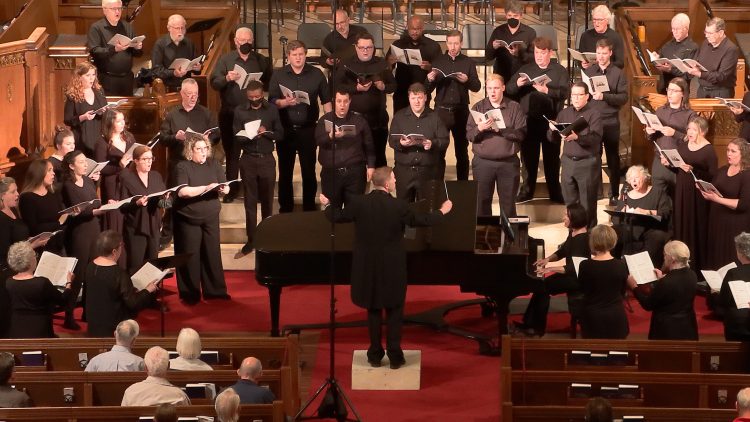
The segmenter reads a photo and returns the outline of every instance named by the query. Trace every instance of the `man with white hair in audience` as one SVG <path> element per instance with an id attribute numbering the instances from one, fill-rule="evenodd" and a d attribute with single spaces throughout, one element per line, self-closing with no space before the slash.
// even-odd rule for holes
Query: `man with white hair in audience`
<path id="1" fill-rule="evenodd" d="M 239 395 L 241 404 L 269 404 L 273 402 L 275 398 L 274 394 L 267 388 L 259 386 L 257 382 L 262 374 L 262 366 L 260 361 L 254 357 L 247 357 L 242 362 L 240 368 L 236 371 L 240 378 L 231 388 Z"/>
<path id="2" fill-rule="evenodd" d="M 177 405 L 191 405 L 190 400 L 183 390 L 173 385 L 165 379 L 169 364 L 168 352 L 164 349 L 158 346 L 154 346 L 147 351 L 144 358 L 146 369 L 148 376 L 144 381 L 138 382 L 130 386 L 125 390 L 121 404 L 121 406 L 154 406 L 165 403 Z"/>
<path id="3" fill-rule="evenodd" d="M 747 387 L 740 390 L 737 395 L 737 399 L 735 405 L 738 415 L 732 422 L 750 422 L 750 387 Z"/>
<path id="4" fill-rule="evenodd" d="M 240 398 L 233 388 L 227 388 L 216 397 L 215 404 L 215 408 L 219 422 L 235 422 L 239 421 L 239 414 Z"/>
<path id="5" fill-rule="evenodd" d="M 695 55 L 698 49 L 698 45 L 689 37 L 690 18 L 684 13 L 678 13 L 671 19 L 671 29 L 673 38 L 662 46 L 658 53 L 652 52 L 650 60 L 658 58 L 665 58 L 670 59 L 674 58 L 687 59 L 692 59 Z M 661 64 L 654 63 L 655 68 L 661 73 L 658 88 L 658 92 L 665 94 L 670 81 L 676 77 L 685 77 L 685 73 L 681 71 L 669 63 Z"/>
<path id="6" fill-rule="evenodd" d="M 116 343 L 110 351 L 97 355 L 91 359 L 85 369 L 86 372 L 106 372 L 129 371 L 141 371 L 145 369 L 144 359 L 131 352 L 132 347 L 139 334 L 139 325 L 135 320 L 129 319 L 120 322 L 115 329 L 114 334 Z"/>
<path id="7" fill-rule="evenodd" d="M 156 77 L 161 78 L 169 91 L 174 92 L 178 91 L 181 83 L 185 78 L 190 77 L 190 72 L 200 70 L 201 65 L 198 63 L 192 66 L 182 66 L 170 67 L 175 59 L 185 59 L 192 60 L 196 58 L 195 46 L 190 38 L 186 37 L 186 21 L 184 17 L 178 14 L 174 14 L 169 17 L 167 23 L 167 29 L 168 33 L 159 38 L 155 43 L 151 54 L 152 62 L 152 71 Z"/>

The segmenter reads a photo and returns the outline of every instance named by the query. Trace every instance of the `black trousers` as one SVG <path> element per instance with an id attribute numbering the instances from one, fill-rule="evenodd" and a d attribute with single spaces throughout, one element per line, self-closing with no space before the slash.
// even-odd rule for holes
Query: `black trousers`
<path id="1" fill-rule="evenodd" d="M 387 160 L 385 152 L 387 144 L 388 136 L 388 127 L 379 127 L 377 128 L 371 128 L 371 130 L 375 151 L 375 167 L 387 166 Z"/>
<path id="2" fill-rule="evenodd" d="M 583 205 L 587 212 L 589 220 L 589 228 L 593 228 L 597 223 L 597 199 L 599 187 L 601 183 L 601 162 L 599 157 L 593 157 L 583 158 L 576 160 L 567 156 L 563 155 L 562 160 L 561 185 L 566 206 L 576 203 Z"/>
<path id="3" fill-rule="evenodd" d="M 431 166 L 409 166 L 396 164 L 394 171 L 396 179 L 396 193 L 397 197 L 411 202 L 429 198 L 430 181 L 433 180 L 436 169 Z"/>
<path id="4" fill-rule="evenodd" d="M 177 278 L 179 295 L 182 300 L 200 300 L 202 290 L 204 299 L 227 294 L 220 249 L 219 214 L 199 219 L 189 219 L 177 212 L 174 215 L 174 240 L 175 254 L 189 253 L 193 255 L 186 265 L 177 268 Z"/>
<path id="5" fill-rule="evenodd" d="M 403 323 L 403 305 L 391 308 L 379 309 L 368 309 L 368 330 L 370 337 L 370 345 L 367 352 L 368 360 L 375 361 L 380 361 L 385 354 L 382 344 L 382 334 L 383 312 L 385 310 L 386 324 L 386 349 L 390 361 L 397 361 L 403 359 L 403 351 L 401 348 L 401 335 Z"/>
<path id="6" fill-rule="evenodd" d="M 345 204 L 350 201 L 353 196 L 364 194 L 366 189 L 366 168 L 365 163 L 348 167 L 337 168 L 323 167 L 321 170 L 321 188 L 324 195 L 330 200 L 331 204 L 338 206 Z"/>
<path id="7" fill-rule="evenodd" d="M 610 184 L 610 197 L 619 198 L 619 185 L 621 176 L 619 150 L 620 138 L 620 125 L 618 120 L 613 122 L 608 122 L 603 125 L 603 134 L 602 138 L 603 150 L 606 156 L 608 172 Z"/>
<path id="8" fill-rule="evenodd" d="M 127 252 L 127 268 L 128 274 L 132 275 L 142 267 L 146 261 L 157 258 L 159 249 L 159 236 L 152 236 L 140 233 L 135 227 L 125 224 L 123 228 L 124 240 Z"/>
<path id="9" fill-rule="evenodd" d="M 106 96 L 133 96 L 134 90 L 134 77 L 132 73 L 129 73 L 123 76 L 118 76 L 108 75 L 103 72 L 98 72 L 98 78 Z"/>
<path id="10" fill-rule="evenodd" d="M 540 149 L 543 157 L 543 166 L 545 178 L 550 198 L 558 199 L 562 197 L 560 182 L 560 141 L 549 142 L 546 136 L 548 126 L 546 120 L 529 117 L 527 124 L 527 135 L 521 146 L 521 159 L 523 163 L 522 174 L 523 174 L 520 195 L 525 196 L 533 196 L 535 192 L 538 170 Z"/>
<path id="11" fill-rule="evenodd" d="M 456 164 L 457 180 L 468 180 L 469 172 L 468 142 L 466 134 L 466 126 L 469 113 L 469 108 L 465 104 L 451 109 L 440 107 L 436 108 L 440 118 L 451 133 L 453 137 L 453 144 L 456 160 Z M 444 180 L 446 162 L 445 161 L 446 150 L 442 150 L 439 167 L 439 172 L 436 176 L 437 179 Z"/>
<path id="12" fill-rule="evenodd" d="M 285 135 L 283 141 L 276 143 L 279 162 L 278 195 L 279 211 L 283 213 L 293 211 L 294 207 L 293 186 L 293 175 L 296 156 L 299 156 L 302 179 L 303 197 L 303 210 L 311 211 L 316 209 L 315 196 L 317 192 L 317 178 L 315 173 L 316 153 L 316 144 L 314 136 L 315 126 L 308 127 L 285 127 Z"/>
<path id="13" fill-rule="evenodd" d="M 263 219 L 269 217 L 272 213 L 274 186 L 276 178 L 276 161 L 271 153 L 267 154 L 259 155 L 243 153 L 240 159 L 239 168 L 244 189 L 244 203 L 246 222 L 247 244 L 253 245 L 257 222 L 257 206 L 260 201 L 261 213 Z"/>
<path id="14" fill-rule="evenodd" d="M 555 274 L 544 279 L 544 290 L 533 293 L 523 317 L 523 321 L 524 325 L 533 328 L 537 334 L 541 335 L 546 332 L 546 326 L 550 303 L 550 296 L 565 293 L 572 293 L 580 290 L 580 285 L 577 279 L 574 275 L 562 274 Z"/>
<path id="15" fill-rule="evenodd" d="M 697 98 L 715 98 L 719 97 L 724 98 L 730 98 L 734 96 L 734 89 L 727 87 L 709 87 L 707 88 L 700 84 L 697 90 Z"/>
<path id="16" fill-rule="evenodd" d="M 239 173 L 239 166 L 240 148 L 235 142 L 235 138 L 233 126 L 233 110 L 228 110 L 222 109 L 219 115 L 219 126 L 221 134 L 221 140 L 223 148 L 225 152 L 226 166 L 226 176 L 227 180 L 232 180 L 236 179 Z M 234 192 L 236 192 L 237 187 L 232 187 L 233 183 L 229 188 Z"/>
<path id="17" fill-rule="evenodd" d="M 492 203 L 495 190 L 497 190 L 500 206 L 506 216 L 515 218 L 516 214 L 515 196 L 518 189 L 520 176 L 520 163 L 518 157 L 514 156 L 501 160 L 490 160 L 474 155 L 472 163 L 473 173 L 473 178 L 477 183 L 478 195 L 478 206 L 477 211 L 479 215 L 492 215 Z"/>

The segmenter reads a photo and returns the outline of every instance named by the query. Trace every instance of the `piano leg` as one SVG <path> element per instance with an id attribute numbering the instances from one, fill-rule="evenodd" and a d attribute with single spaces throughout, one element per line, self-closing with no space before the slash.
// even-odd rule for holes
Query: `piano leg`
<path id="1" fill-rule="evenodd" d="M 271 285 L 273 286 L 268 286 L 269 292 L 270 309 L 271 317 L 271 331 L 270 335 L 273 337 L 279 337 L 280 335 L 279 327 L 280 313 L 280 300 L 282 287 Z"/>

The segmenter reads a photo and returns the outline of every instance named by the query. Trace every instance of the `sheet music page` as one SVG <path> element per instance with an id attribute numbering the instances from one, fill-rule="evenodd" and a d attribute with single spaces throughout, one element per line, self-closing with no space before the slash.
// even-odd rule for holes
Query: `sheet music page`
<path id="1" fill-rule="evenodd" d="M 138 198 L 142 196 L 140 195 L 136 195 L 131 197 L 111 203 L 106 204 L 101 206 L 99 209 L 104 211 L 115 210 L 120 208 L 124 205 L 131 202 L 132 201 L 136 198 Z"/>
<path id="2" fill-rule="evenodd" d="M 309 94 L 306 92 L 299 90 L 293 92 L 295 96 L 295 97 L 299 103 L 303 103 L 311 106 Z"/>
<path id="3" fill-rule="evenodd" d="M 244 89 L 247 82 L 248 74 L 246 70 L 237 64 L 236 63 L 234 67 L 232 70 L 240 75 L 240 78 L 234 81 L 238 85 L 240 89 Z"/>
<path id="4" fill-rule="evenodd" d="M 409 64 L 407 57 L 404 51 L 404 49 L 402 49 L 394 45 L 391 45 L 391 54 L 395 57 L 397 62 L 405 64 Z"/>
<path id="5" fill-rule="evenodd" d="M 685 73 L 691 69 L 691 67 L 687 65 L 686 64 L 683 60 L 678 58 L 673 58 L 675 59 L 670 59 L 669 62 L 676 68 L 682 72 Z"/>
<path id="6" fill-rule="evenodd" d="M 134 287 L 139 291 L 143 290 L 151 282 L 155 280 L 161 280 L 168 272 L 168 270 L 161 270 L 147 261 L 131 278 Z"/>
<path id="7" fill-rule="evenodd" d="M 750 290 L 749 290 L 746 282 L 742 280 L 733 280 L 728 282 L 731 292 L 737 306 L 737 309 L 746 309 L 750 308 L 749 301 L 750 303 Z"/>
<path id="8" fill-rule="evenodd" d="M 720 275 L 718 271 L 705 270 L 701 270 L 701 274 L 702 274 L 705 280 L 711 289 L 712 292 L 719 292 L 721 288 L 723 281 L 723 276 Z"/>
<path id="9" fill-rule="evenodd" d="M 27 241 L 31 243 L 38 240 L 47 240 L 58 234 L 62 233 L 62 230 L 56 230 L 58 231 L 50 232 L 43 232 L 36 235 L 28 238 Z"/>
<path id="10" fill-rule="evenodd" d="M 640 122 L 644 125 L 648 126 L 648 123 L 644 117 L 644 115 L 643 111 L 639 108 L 635 106 L 631 106 L 631 108 L 637 117 Z"/>
<path id="11" fill-rule="evenodd" d="M 168 192 L 174 192 L 181 188 L 185 186 L 187 186 L 187 184 L 181 184 L 172 188 L 157 192 L 147 195 L 147 198 L 151 198 L 163 195 Z"/>
<path id="12" fill-rule="evenodd" d="M 421 65 L 423 61 L 420 50 L 418 49 L 405 49 L 404 52 L 406 53 L 410 65 L 421 66 Z"/>
<path id="13" fill-rule="evenodd" d="M 568 48 L 569 53 L 571 57 L 575 60 L 585 62 L 591 62 L 586 56 L 585 54 L 571 48 Z M 583 74 L 585 72 L 582 72 L 582 76 Z M 594 55 L 595 57 L 595 52 Z"/>
<path id="14" fill-rule="evenodd" d="M 625 255 L 626 264 L 630 273 L 639 285 L 648 283 L 657 280 L 654 270 L 654 266 L 647 251 L 645 251 L 632 255 Z"/>
<path id="15" fill-rule="evenodd" d="M 720 197 L 724 197 L 723 196 L 719 190 L 711 183 L 706 181 L 700 180 L 695 181 L 697 182 L 700 187 L 700 189 L 706 192 L 714 193 Z"/>
<path id="16" fill-rule="evenodd" d="M 667 159 L 673 167 L 680 167 L 684 162 L 684 161 L 679 153 L 676 149 L 671 149 L 667 150 L 661 150 Z"/>
<path id="17" fill-rule="evenodd" d="M 37 265 L 34 276 L 39 277 L 44 277 L 48 279 L 56 286 L 64 286 L 68 281 L 68 273 L 73 271 L 77 263 L 77 259 L 72 257 L 62 257 L 48 251 L 44 251 Z"/>
<path id="18" fill-rule="evenodd" d="M 279 84 L 279 86 L 282 96 L 287 97 L 294 97 L 294 94 L 292 90 L 288 88 L 283 85 Z"/>
<path id="19" fill-rule="evenodd" d="M 651 128 L 658 131 L 663 129 L 664 127 L 657 116 L 655 114 L 646 112 L 642 114 L 646 120 Z"/>
<path id="20" fill-rule="evenodd" d="M 577 277 L 579 274 L 580 263 L 588 259 L 589 258 L 584 257 L 580 257 L 574 256 L 570 258 L 572 259 L 576 275 Z"/>
<path id="21" fill-rule="evenodd" d="M 145 145 L 136 142 L 125 152 L 124 156 L 127 157 L 132 157 L 135 149 L 136 148 L 140 146 L 144 146 Z"/>
<path id="22" fill-rule="evenodd" d="M 493 128 L 498 129 L 502 129 L 506 128 L 506 124 L 505 124 L 503 116 L 500 109 L 494 109 L 487 112 L 486 115 L 488 118 L 493 120 Z"/>
<path id="23" fill-rule="evenodd" d="M 261 124 L 261 120 L 256 120 L 245 123 L 244 128 L 244 129 L 247 134 L 249 139 L 253 139 L 258 136 L 258 132 Z"/>
<path id="24" fill-rule="evenodd" d="M 726 277 L 727 272 L 732 269 L 737 268 L 737 264 L 735 262 L 731 262 L 717 270 L 718 274 L 721 276 L 722 280 Z"/>
<path id="25" fill-rule="evenodd" d="M 595 92 L 601 93 L 611 91 L 605 75 L 601 75 L 591 77 L 591 84 Z"/>
<path id="26" fill-rule="evenodd" d="M 488 117 L 484 114 L 480 112 L 474 110 L 470 110 L 471 115 L 474 119 L 475 123 L 478 125 L 486 121 Z"/>
<path id="27" fill-rule="evenodd" d="M 344 136 L 355 136 L 357 132 L 356 133 L 356 129 L 355 125 L 342 125 L 337 128 L 337 129 L 343 132 Z"/>
<path id="28" fill-rule="evenodd" d="M 595 92 L 591 79 L 586 73 L 582 71 L 581 74 L 582 82 L 587 85 L 589 93 L 590 92 Z"/>

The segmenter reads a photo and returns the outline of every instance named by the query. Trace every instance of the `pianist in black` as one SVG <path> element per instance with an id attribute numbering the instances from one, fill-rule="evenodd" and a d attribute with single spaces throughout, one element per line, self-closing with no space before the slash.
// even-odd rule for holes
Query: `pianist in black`
<path id="1" fill-rule="evenodd" d="M 523 178 L 517 202 L 523 202 L 533 198 L 536 186 L 540 149 L 541 143 L 545 177 L 550 199 L 555 202 L 564 203 L 560 183 L 560 142 L 547 142 L 546 135 L 547 126 L 545 117 L 552 119 L 559 113 L 568 97 L 570 91 L 567 70 L 559 63 L 550 61 L 553 51 L 552 41 L 546 38 L 540 37 L 533 40 L 534 52 L 534 61 L 524 65 L 506 82 L 506 93 L 513 98 L 518 98 L 523 111 L 527 117 L 527 131 L 525 139 L 521 144 L 521 157 L 523 164 Z M 534 83 L 519 74 L 524 73 L 533 79 L 545 75 L 551 80 L 545 83 Z"/>
<path id="2" fill-rule="evenodd" d="M 371 131 L 375 149 L 375 166 L 381 166 L 386 165 L 385 149 L 387 144 L 389 116 L 386 110 L 386 94 L 393 93 L 396 87 L 396 83 L 390 67 L 384 59 L 374 55 L 374 38 L 368 33 L 359 34 L 355 47 L 356 51 L 356 56 L 344 61 L 342 66 L 337 68 L 333 87 L 336 91 L 344 90 L 351 95 L 351 110 L 362 115 L 367 122 Z"/>
<path id="3" fill-rule="evenodd" d="M 697 276 L 689 266 L 690 252 L 686 244 L 679 241 L 670 241 L 663 248 L 664 262 L 663 267 L 655 269 L 657 280 L 651 283 L 639 286 L 633 276 L 629 275 L 627 281 L 629 287 L 640 304 L 644 309 L 651 312 L 651 318 L 648 338 L 654 340 L 698 340 L 698 330 L 696 317 L 693 305 L 697 289 Z"/>
<path id="4" fill-rule="evenodd" d="M 139 57 L 143 54 L 141 42 L 130 44 L 117 42 L 113 45 L 109 44 L 111 39 L 118 34 L 131 39 L 136 36 L 132 24 L 121 19 L 123 8 L 121 0 L 102 0 L 103 18 L 93 24 L 89 30 L 87 38 L 87 47 L 100 74 L 100 79 L 105 94 L 113 96 L 133 96 L 134 77 L 132 72 L 133 62 L 133 57 Z"/>
<path id="5" fill-rule="evenodd" d="M 370 180 L 375 167 L 375 154 L 372 137 L 368 123 L 361 115 L 355 114 L 349 109 L 351 97 L 348 91 L 336 91 L 334 98 L 334 111 L 324 114 L 318 122 L 315 133 L 315 137 L 319 150 L 318 159 L 322 168 L 320 175 L 322 192 L 335 205 L 346 204 L 355 196 L 365 193 L 366 182 Z M 354 135 L 345 133 L 342 126 L 353 126 Z M 327 129 L 327 125 L 332 126 Z"/>
<path id="6" fill-rule="evenodd" d="M 148 199 L 147 195 L 167 190 L 162 176 L 156 171 L 152 170 L 153 158 L 153 151 L 147 146 L 137 146 L 133 152 L 133 160 L 134 166 L 121 172 L 119 176 L 120 198 L 130 198 L 137 195 L 142 196 L 120 208 L 124 216 L 123 236 L 126 249 L 127 270 L 131 275 L 141 268 L 146 261 L 157 258 L 158 254 L 160 229 L 162 209 L 171 207 L 172 197 L 169 193 Z"/>
<path id="7" fill-rule="evenodd" d="M 343 208 L 336 205 L 329 207 L 330 202 L 324 194 L 320 194 L 320 201 L 326 208 L 326 217 L 335 222 L 355 222 L 355 234 L 351 278 L 351 297 L 354 304 L 368 310 L 368 329 L 370 337 L 370 345 L 367 352 L 368 361 L 372 367 L 379 367 L 387 350 L 391 369 L 397 369 L 406 363 L 401 346 L 401 331 L 407 284 L 406 255 L 403 244 L 405 226 L 427 226 L 439 223 L 452 207 L 452 202 L 448 199 L 441 205 L 440 209 L 426 214 L 413 213 L 406 201 L 394 198 L 390 194 L 395 188 L 396 178 L 389 167 L 381 167 L 375 170 L 372 180 L 373 188 L 369 194 L 355 197 Z M 382 333 L 383 311 L 385 311 L 387 328 L 386 351 L 382 348 Z"/>
<path id="8" fill-rule="evenodd" d="M 389 137 L 389 144 L 394 150 L 395 167 L 394 172 L 397 181 L 396 188 L 397 197 L 411 202 L 429 198 L 430 181 L 439 179 L 439 157 L 448 145 L 448 133 L 438 114 L 425 105 L 429 102 L 424 85 L 420 83 L 414 83 L 408 88 L 409 100 L 409 106 L 396 112 L 392 121 Z M 416 143 L 406 135 L 412 134 L 424 135 L 424 139 Z"/>
<path id="9" fill-rule="evenodd" d="M 617 236 L 614 229 L 605 225 L 598 225 L 592 229 L 589 237 L 591 258 L 580 262 L 578 276 L 583 294 L 583 303 L 581 319 L 582 333 L 583 338 L 598 338 L 623 339 L 627 337 L 629 332 L 629 327 L 624 305 L 624 295 L 627 284 L 628 270 L 626 264 L 622 261 L 613 257 L 611 253 L 617 242 Z"/>
<path id="10" fill-rule="evenodd" d="M 736 257 L 739 263 L 738 267 L 729 270 L 723 280 L 719 294 L 719 304 L 723 309 L 723 314 L 724 336 L 726 341 L 750 341 L 750 310 L 746 308 L 744 309 L 739 309 L 731 292 L 728 281 L 741 280 L 746 283 L 750 281 L 750 233 L 746 232 L 742 232 L 735 237 Z"/>
<path id="11" fill-rule="evenodd" d="M 162 79 L 169 92 L 174 92 L 179 90 L 181 83 L 186 77 L 190 77 L 191 73 L 200 70 L 201 65 L 198 63 L 191 67 L 170 67 L 175 59 L 184 59 L 193 60 L 197 56 L 193 42 L 186 35 L 186 22 L 183 16 L 176 14 L 169 17 L 167 23 L 167 29 L 168 33 L 159 38 L 154 44 L 151 56 L 152 64 L 152 71 L 155 76 Z"/>
<path id="12" fill-rule="evenodd" d="M 507 81 L 523 65 L 531 61 L 533 52 L 533 41 L 537 36 L 536 31 L 528 25 L 521 23 L 524 9 L 522 5 L 516 2 L 508 1 L 505 6 L 507 23 L 496 26 L 490 36 L 485 49 L 485 57 L 489 60 L 494 59 L 493 73 L 501 75 Z M 522 43 L 510 45 L 517 41 Z"/>
<path id="13" fill-rule="evenodd" d="M 481 88 L 481 83 L 478 76 L 475 62 L 460 51 L 463 38 L 461 31 L 453 30 L 446 35 L 446 52 L 436 58 L 432 64 L 433 68 L 427 75 L 427 87 L 429 91 L 436 90 L 435 99 L 435 109 L 446 127 L 453 134 L 453 143 L 456 160 L 456 166 L 457 180 L 468 180 L 469 172 L 468 143 L 466 132 L 466 124 L 469 114 L 469 91 L 478 92 Z M 443 179 L 445 171 L 445 158 L 446 150 L 441 151 L 439 173 L 437 178 Z"/>
<path id="14" fill-rule="evenodd" d="M 704 33 L 706 38 L 696 53 L 695 60 L 708 70 L 702 71 L 696 67 L 690 69 L 687 73 L 692 77 L 698 78 L 699 86 L 697 92 L 697 98 L 733 98 L 737 76 L 737 66 L 739 55 L 739 49 L 725 34 L 725 21 L 717 16 L 707 21 Z"/>
<path id="15" fill-rule="evenodd" d="M 618 199 L 616 209 L 620 211 L 638 214 L 651 217 L 647 218 L 626 220 L 619 217 L 613 217 L 614 227 L 618 234 L 618 244 L 616 256 L 629 255 L 643 251 L 647 251 L 656 268 L 661 268 L 664 256 L 662 252 L 666 243 L 670 239 L 669 222 L 672 211 L 672 203 L 671 199 L 664 190 L 650 185 L 651 176 L 646 168 L 640 165 L 634 165 L 629 168 L 626 173 L 627 192 Z"/>
<path id="16" fill-rule="evenodd" d="M 320 113 L 319 102 L 326 113 L 331 111 L 331 92 L 326 78 L 321 70 L 305 62 L 307 49 L 303 42 L 298 40 L 290 40 L 287 45 L 288 64 L 274 73 L 269 86 L 269 102 L 276 105 L 279 110 L 280 117 L 284 127 L 284 137 L 276 145 L 278 157 L 278 192 L 279 212 L 284 213 L 294 211 L 293 178 L 296 156 L 299 155 L 302 185 L 303 211 L 317 210 L 315 199 L 317 188 L 317 179 L 315 171 L 316 153 L 316 145 L 314 135 L 315 127 Z M 280 89 L 281 85 L 293 91 L 302 91 L 308 94 L 310 105 L 306 104 L 295 96 L 285 96 Z"/>
<path id="17" fill-rule="evenodd" d="M 87 334 L 91 337 L 110 337 L 120 322 L 135 317 L 140 309 L 145 308 L 153 299 L 152 295 L 157 289 L 156 283 L 160 280 L 152 280 L 140 291 L 136 290 L 126 270 L 120 267 L 117 263 L 125 248 L 122 235 L 114 231 L 108 230 L 99 234 L 96 240 L 96 258 L 86 265 L 84 274 L 86 294 L 85 295 L 88 325 Z"/>
<path id="18" fill-rule="evenodd" d="M 75 136 L 76 149 L 83 151 L 87 156 L 92 157 L 95 145 L 101 138 L 102 112 L 94 113 L 107 105 L 107 100 L 97 79 L 97 70 L 92 63 L 86 61 L 77 65 L 69 82 L 65 88 L 64 123 L 71 128 Z"/>
<path id="19" fill-rule="evenodd" d="M 671 30 L 674 37 L 663 45 L 658 52 L 657 57 L 650 57 L 651 61 L 655 58 L 662 58 L 671 59 L 675 58 L 684 59 L 693 59 L 699 47 L 689 36 L 690 18 L 684 13 L 678 13 L 671 19 Z M 667 89 L 670 83 L 674 78 L 679 77 L 683 78 L 687 75 L 668 62 L 662 65 L 654 63 L 654 67 L 661 73 L 658 85 L 658 92 L 668 94 Z"/>
<path id="20" fill-rule="evenodd" d="M 251 138 L 249 134 L 237 136 L 235 142 L 241 148 L 240 169 L 241 181 L 244 191 L 244 201 L 247 241 L 236 258 L 250 253 L 254 248 L 254 238 L 257 222 L 257 207 L 259 202 L 261 207 L 261 215 L 263 219 L 271 216 L 273 209 L 273 196 L 276 177 L 276 161 L 273 155 L 275 142 L 284 138 L 284 129 L 277 108 L 263 98 L 263 85 L 258 81 L 249 81 L 246 91 L 248 102 L 237 107 L 234 114 L 234 127 L 233 132 L 237 134 L 244 130 L 245 124 L 260 120 L 260 125 L 257 135 Z"/>
<path id="21" fill-rule="evenodd" d="M 187 184 L 177 191 L 178 197 L 174 206 L 174 236 L 175 254 L 192 254 L 192 259 L 185 265 L 177 269 L 177 279 L 180 298 L 188 305 L 194 305 L 200 301 L 202 291 L 203 299 L 232 299 L 227 293 L 221 257 L 220 243 L 219 214 L 221 206 L 219 202 L 219 194 L 228 194 L 229 188 L 225 183 L 226 179 L 219 163 L 211 157 L 211 144 L 204 138 L 193 137 L 185 143 L 184 155 L 187 160 L 179 162 L 176 169 L 176 184 Z"/>
<path id="22" fill-rule="evenodd" d="M 234 43 L 235 49 L 221 56 L 218 61 L 211 75 L 211 86 L 220 93 L 221 101 L 221 108 L 219 114 L 219 125 L 221 133 L 221 137 L 226 159 L 226 177 L 230 180 L 236 179 L 239 172 L 238 166 L 240 151 L 239 147 L 234 143 L 233 120 L 234 109 L 248 100 L 243 88 L 239 86 L 240 73 L 234 71 L 235 66 L 240 66 L 246 73 L 262 73 L 260 79 L 267 89 L 272 73 L 272 61 L 267 57 L 253 50 L 254 34 L 250 28 L 242 26 L 235 31 Z M 224 197 L 224 202 L 232 202 L 239 187 L 232 187 L 230 194 Z"/>
<path id="23" fill-rule="evenodd" d="M 623 40 L 621 35 L 616 31 L 610 28 L 609 24 L 612 14 L 606 5 L 599 5 L 594 8 L 591 13 L 591 20 L 594 26 L 587 30 L 581 35 L 578 47 L 578 51 L 583 52 L 596 52 L 597 42 L 602 39 L 607 39 L 611 42 L 613 53 L 611 59 L 612 64 L 622 69 L 624 65 L 625 53 Z M 584 61 L 580 65 L 585 69 L 594 64 L 593 62 L 589 63 Z"/>
<path id="24" fill-rule="evenodd" d="M 676 76 L 670 82 L 666 91 L 667 103 L 657 109 L 655 113 L 664 128 L 657 131 L 648 126 L 644 127 L 650 141 L 656 143 L 661 150 L 670 150 L 677 149 L 677 145 L 686 137 L 688 122 L 697 115 L 690 107 L 689 98 L 689 86 L 685 79 Z M 675 173 L 670 170 L 662 164 L 660 151 L 654 146 L 654 157 L 651 170 L 652 176 L 652 185 L 656 188 L 665 190 L 670 197 L 674 197 L 676 178 Z"/>
<path id="25" fill-rule="evenodd" d="M 580 286 L 572 257 L 590 258 L 591 254 L 589 245 L 588 220 L 585 208 L 580 204 L 576 203 L 567 206 L 563 218 L 563 224 L 568 230 L 568 237 L 552 255 L 533 262 L 539 273 L 553 273 L 544 277 L 544 289 L 533 293 L 525 312 L 521 323 L 517 323 L 516 327 L 531 335 L 544 336 L 546 329 L 546 325 L 550 302 L 550 296 L 565 293 L 576 293 L 580 291 Z M 548 263 L 560 260 L 565 259 L 564 266 L 548 267 Z"/>

